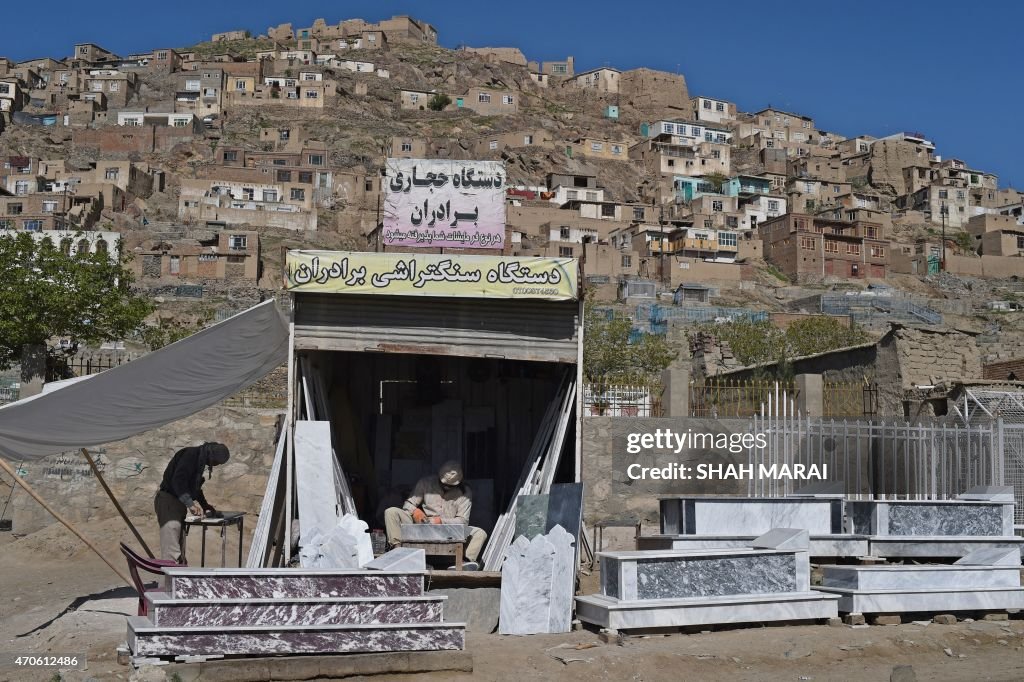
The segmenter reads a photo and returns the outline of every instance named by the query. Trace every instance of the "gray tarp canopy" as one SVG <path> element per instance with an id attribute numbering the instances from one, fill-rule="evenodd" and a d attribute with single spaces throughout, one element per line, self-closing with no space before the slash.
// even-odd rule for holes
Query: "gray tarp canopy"
<path id="1" fill-rule="evenodd" d="M 29 461 L 64 451 L 118 441 L 177 420 L 211 406 L 251 384 L 285 362 L 288 354 L 288 326 L 272 299 L 141 358 L 52 392 L 14 403 L 0 409 L 0 456 Z"/>

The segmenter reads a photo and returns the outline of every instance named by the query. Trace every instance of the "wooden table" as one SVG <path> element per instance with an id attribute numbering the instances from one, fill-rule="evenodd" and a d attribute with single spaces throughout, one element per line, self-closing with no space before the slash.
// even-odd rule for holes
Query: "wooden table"
<path id="1" fill-rule="evenodd" d="M 226 530 L 228 526 L 235 525 L 238 529 L 238 566 L 242 568 L 243 521 L 245 512 L 223 512 L 223 517 L 211 518 L 204 517 L 198 518 L 188 517 L 183 524 L 183 535 L 187 535 L 190 527 L 197 526 L 202 527 L 200 567 L 205 567 L 206 538 L 207 529 L 212 526 L 219 528 L 222 542 L 221 551 L 221 567 L 226 566 Z"/>
<path id="2" fill-rule="evenodd" d="M 400 546 L 404 548 L 420 549 L 424 550 L 426 555 L 431 556 L 454 556 L 455 560 L 455 565 L 454 570 L 459 571 L 463 571 L 464 551 L 464 543 L 460 541 L 421 541 L 409 542 L 403 541 Z"/>

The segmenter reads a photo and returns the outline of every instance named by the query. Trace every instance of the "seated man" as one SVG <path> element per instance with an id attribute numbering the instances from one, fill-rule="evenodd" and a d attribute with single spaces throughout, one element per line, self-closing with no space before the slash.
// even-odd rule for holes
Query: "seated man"
<path id="1" fill-rule="evenodd" d="M 402 508 L 392 507 L 385 510 L 385 525 L 389 544 L 393 547 L 401 546 L 401 524 L 406 523 L 463 524 L 468 525 L 472 504 L 471 490 L 464 482 L 461 467 L 456 461 L 449 461 L 443 464 L 437 476 L 426 476 L 418 481 L 411 495 L 404 503 Z M 469 526 L 467 546 L 465 552 L 466 562 L 463 566 L 464 570 L 479 570 L 477 560 L 488 534 L 483 529 Z"/>

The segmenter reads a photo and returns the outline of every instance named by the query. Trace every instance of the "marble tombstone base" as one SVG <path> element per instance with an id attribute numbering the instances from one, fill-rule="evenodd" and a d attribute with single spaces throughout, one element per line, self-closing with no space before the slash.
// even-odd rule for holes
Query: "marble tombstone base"
<path id="1" fill-rule="evenodd" d="M 427 624 L 357 624 L 297 626 L 157 627 L 144 617 L 128 617 L 128 645 L 135 656 L 153 657 L 187 655 L 258 655 L 324 653 L 358 653 L 404 651 L 459 650 L 464 649 L 464 626 L 460 624 L 441 623 Z"/>
<path id="2" fill-rule="evenodd" d="M 944 500 L 887 500 L 847 501 L 847 532 L 876 536 L 913 537 L 1010 537 L 1014 536 L 1013 521 L 1013 501 L 968 499 Z"/>
<path id="3" fill-rule="evenodd" d="M 807 531 L 798 529 L 775 529 L 742 548 L 693 550 L 659 550 L 599 553 L 602 571 L 602 594 L 576 597 L 577 615 L 581 620 L 605 627 L 629 629 L 732 623 L 822 619 L 837 616 L 837 597 L 811 590 Z"/>
<path id="4" fill-rule="evenodd" d="M 1024 552 L 1024 538 L 1020 537 L 968 536 L 873 536 L 869 538 L 870 555 L 882 558 L 956 558 L 963 557 L 975 551 L 985 549 L 1015 549 L 1019 553 Z"/>
<path id="5" fill-rule="evenodd" d="M 465 623 L 444 622 L 443 611 L 446 597 L 424 594 L 425 571 L 280 569 L 219 569 L 167 568 L 167 592 L 146 594 L 149 617 L 131 617 L 128 621 L 128 640 L 133 655 L 164 657 L 184 655 L 251 655 L 445 650 L 464 648 Z M 416 557 L 395 555 L 385 564 L 400 563 Z"/>
<path id="6" fill-rule="evenodd" d="M 841 497 L 822 497 L 754 498 L 734 497 L 688 496 L 660 498 L 660 533 L 667 535 L 698 535 L 756 537 L 774 528 L 789 528 L 804 529 L 813 535 L 842 534 L 843 501 Z"/>
<path id="7" fill-rule="evenodd" d="M 637 550 L 698 550 L 728 548 L 748 548 L 756 536 L 696 535 L 652 535 L 640 537 L 637 542 Z M 867 536 L 838 534 L 834 535 L 809 535 L 809 556 L 814 557 L 860 557 L 869 555 L 869 542 Z"/>
<path id="8" fill-rule="evenodd" d="M 886 613 L 948 611 L 976 611 L 1017 609 L 1024 608 L 1024 590 L 1021 586 L 1019 551 L 1011 548 L 978 550 L 949 565 L 831 566 L 824 566 L 822 585 L 816 589 L 839 596 L 839 611 L 850 613 Z"/>

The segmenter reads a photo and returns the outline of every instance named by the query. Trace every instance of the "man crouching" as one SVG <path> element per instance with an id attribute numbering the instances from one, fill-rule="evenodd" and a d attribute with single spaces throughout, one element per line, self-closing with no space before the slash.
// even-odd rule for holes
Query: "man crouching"
<path id="1" fill-rule="evenodd" d="M 463 482 L 463 473 L 460 465 L 454 461 L 444 462 L 437 476 L 427 476 L 420 479 L 402 508 L 392 507 L 385 511 L 385 523 L 388 541 L 393 548 L 401 544 L 401 525 L 410 523 L 463 524 L 468 526 L 472 503 L 472 494 L 468 485 Z M 465 554 L 467 562 L 463 564 L 463 570 L 479 570 L 477 560 L 488 534 L 482 529 L 470 526 Z"/>

